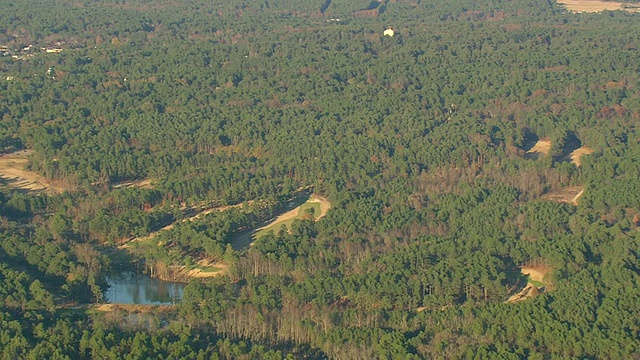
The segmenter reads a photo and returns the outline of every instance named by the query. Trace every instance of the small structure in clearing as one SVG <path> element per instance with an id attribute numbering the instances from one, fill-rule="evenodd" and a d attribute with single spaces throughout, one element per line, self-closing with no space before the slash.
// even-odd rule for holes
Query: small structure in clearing
<path id="1" fill-rule="evenodd" d="M 393 29 L 391 28 L 386 28 L 388 29 L 384 30 L 383 35 L 386 36 L 393 37 L 395 33 Z"/>

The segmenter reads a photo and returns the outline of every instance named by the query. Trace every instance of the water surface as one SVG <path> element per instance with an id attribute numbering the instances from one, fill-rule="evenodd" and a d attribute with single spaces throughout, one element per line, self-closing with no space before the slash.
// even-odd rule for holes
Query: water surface
<path id="1" fill-rule="evenodd" d="M 163 305 L 174 304 L 180 300 L 182 296 L 183 290 L 186 284 L 164 281 L 154 278 L 152 278 L 145 274 L 136 273 L 131 271 L 123 271 L 110 273 L 106 279 L 109 286 L 104 295 L 106 302 L 114 304 L 134 304 L 157 305 Z"/>

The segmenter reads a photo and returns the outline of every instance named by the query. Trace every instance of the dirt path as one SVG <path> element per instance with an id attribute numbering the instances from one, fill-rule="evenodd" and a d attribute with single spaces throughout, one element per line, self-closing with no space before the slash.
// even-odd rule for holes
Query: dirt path
<path id="1" fill-rule="evenodd" d="M 59 186 L 54 185 L 42 176 L 34 172 L 25 170 L 28 161 L 28 157 L 34 152 L 31 150 L 24 150 L 0 156 L 0 179 L 11 189 L 33 193 L 47 192 L 50 193 L 62 193 L 65 189 Z"/>
<path id="2" fill-rule="evenodd" d="M 300 209 L 304 204 L 301 205 L 277 217 L 277 218 L 265 225 L 256 229 L 244 231 L 236 236 L 231 242 L 233 249 L 239 251 L 247 248 L 253 245 L 254 241 L 254 235 L 258 232 L 277 225 L 279 223 L 293 219 L 299 215 Z M 311 195 L 307 203 L 319 203 L 321 210 L 319 215 L 314 219 L 317 221 L 326 215 L 331 206 L 330 202 L 328 200 L 317 195 Z"/>
<path id="3" fill-rule="evenodd" d="M 579 193 L 574 196 L 571 201 L 571 203 L 577 206 L 578 204 L 578 199 L 582 196 L 584 192 L 584 188 L 582 189 L 581 189 Z"/>
<path id="4" fill-rule="evenodd" d="M 637 4 L 628 4 L 619 2 L 615 2 L 595 0 L 559 0 L 558 5 L 564 6 L 566 9 L 572 12 L 600 12 L 606 10 L 623 10 L 631 12 L 636 12 L 640 11 Z"/>

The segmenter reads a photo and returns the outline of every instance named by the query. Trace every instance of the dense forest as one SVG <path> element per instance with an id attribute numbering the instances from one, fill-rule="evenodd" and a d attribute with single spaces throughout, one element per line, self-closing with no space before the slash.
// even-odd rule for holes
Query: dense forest
<path id="1" fill-rule="evenodd" d="M 551 0 L 471 1 L 247 0 L 91 0 L 0 0 L 0 355 L 8 359 L 140 359 L 425 358 L 628 359 L 640 356 L 640 115 L 640 14 L 624 12 L 570 13 Z M 144 264 L 153 271 L 191 265 L 199 259 L 226 265 L 220 276 L 190 280 L 178 305 L 131 312 L 123 308 L 101 313 L 91 305 L 103 302 L 107 271 L 123 264 Z M 319 220 L 310 215 L 241 248 L 233 242 L 238 236 L 284 211 L 293 199 L 312 192 L 329 200 L 332 208 Z M 1 159 L 21 151 L 28 157 L 20 173 L 38 174 L 52 189 L 34 192 L 14 187 Z M 524 289 L 530 291 L 517 301 L 509 301 Z"/>

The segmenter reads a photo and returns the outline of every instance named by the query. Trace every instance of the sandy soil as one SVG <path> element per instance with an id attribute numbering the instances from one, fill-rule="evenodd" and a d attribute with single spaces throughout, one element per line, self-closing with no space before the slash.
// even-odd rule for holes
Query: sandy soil
<path id="1" fill-rule="evenodd" d="M 320 203 L 321 213 L 316 217 L 316 221 L 320 219 L 325 216 L 328 211 L 331 207 L 331 205 L 329 201 L 322 197 L 315 195 L 314 194 L 308 202 L 311 203 Z"/>
<path id="2" fill-rule="evenodd" d="M 131 181 L 119 183 L 114 185 L 113 188 L 120 188 L 124 187 L 129 188 L 134 188 L 151 189 L 153 188 L 152 181 L 151 179 L 144 179 L 146 180 L 141 180 Z"/>
<path id="3" fill-rule="evenodd" d="M 300 206 L 297 207 L 287 212 L 282 214 L 279 216 L 274 220 L 268 224 L 257 229 L 256 228 L 256 232 L 258 232 L 267 228 L 272 227 L 276 225 L 281 222 L 293 219 L 297 217 L 300 209 Z"/>
<path id="4" fill-rule="evenodd" d="M 531 280 L 544 283 L 543 277 L 551 270 L 549 268 L 543 265 L 538 265 L 540 266 L 527 266 L 521 267 L 521 273 L 524 275 L 528 275 Z"/>
<path id="5" fill-rule="evenodd" d="M 569 157 L 572 163 L 579 167 L 581 164 L 580 162 L 581 156 L 586 155 L 593 153 L 593 149 L 583 146 L 575 150 L 569 154 Z"/>
<path id="6" fill-rule="evenodd" d="M 279 216 L 273 221 L 266 225 L 257 229 L 256 228 L 256 232 L 272 227 L 276 225 L 281 222 L 293 219 L 297 217 L 300 211 L 301 205 Z M 312 195 L 307 202 L 312 203 L 320 203 L 321 213 L 316 217 L 316 221 L 325 216 L 328 211 L 331 207 L 331 204 L 325 199 L 316 195 Z"/>
<path id="7" fill-rule="evenodd" d="M 527 151 L 527 153 L 541 153 L 545 155 L 549 154 L 551 143 L 549 140 L 540 140 L 536 142 L 536 143 L 532 148 Z"/>
<path id="8" fill-rule="evenodd" d="M 584 188 L 580 186 L 571 186 L 573 187 L 568 187 L 561 189 L 557 191 L 551 192 L 543 196 L 544 199 L 559 202 L 572 204 L 577 205 L 578 199 L 582 196 L 584 192 Z"/>
<path id="9" fill-rule="evenodd" d="M 171 311 L 174 306 L 172 305 L 154 305 L 132 304 L 110 304 L 106 303 L 93 306 L 96 310 L 105 312 L 109 312 L 117 310 L 124 310 L 128 312 L 142 313 L 157 312 L 164 312 Z"/>
<path id="10" fill-rule="evenodd" d="M 521 267 L 521 274 L 526 275 L 533 281 L 545 284 L 545 288 L 549 287 L 550 283 L 544 280 L 545 276 L 551 269 L 544 265 L 540 265 L 536 266 L 525 266 Z M 541 289 L 535 285 L 530 282 L 529 281 L 525 287 L 522 290 L 515 294 L 510 297 L 506 302 L 511 303 L 522 301 L 528 298 L 533 297 L 538 295 Z"/>
<path id="11" fill-rule="evenodd" d="M 633 4 L 629 4 L 625 9 L 625 3 L 619 2 L 614 2 L 594 0 L 558 0 L 558 5 L 564 6 L 568 10 L 572 12 L 600 12 L 606 10 L 623 10 L 632 12 L 636 12 L 640 11 L 640 8 L 636 8 L 637 5 Z"/>
<path id="12" fill-rule="evenodd" d="M 25 150 L 0 156 L 0 178 L 10 189 L 25 191 L 33 193 L 43 192 L 54 193 L 62 193 L 65 189 L 59 186 L 54 185 L 42 176 L 34 172 L 28 171 L 24 169 L 28 162 L 28 156 L 33 152 L 30 150 Z"/>
<path id="13" fill-rule="evenodd" d="M 530 297 L 532 297 L 538 294 L 537 289 L 533 284 L 529 283 L 522 290 L 516 294 L 512 295 L 506 302 L 511 303 L 522 301 Z"/>
<path id="14" fill-rule="evenodd" d="M 192 278 L 205 278 L 219 276 L 226 274 L 229 268 L 228 264 L 223 262 L 219 262 L 211 264 L 205 259 L 198 262 L 199 265 L 205 267 L 212 266 L 221 270 L 214 272 L 204 272 L 200 269 L 194 269 L 189 271 L 186 275 Z"/>

